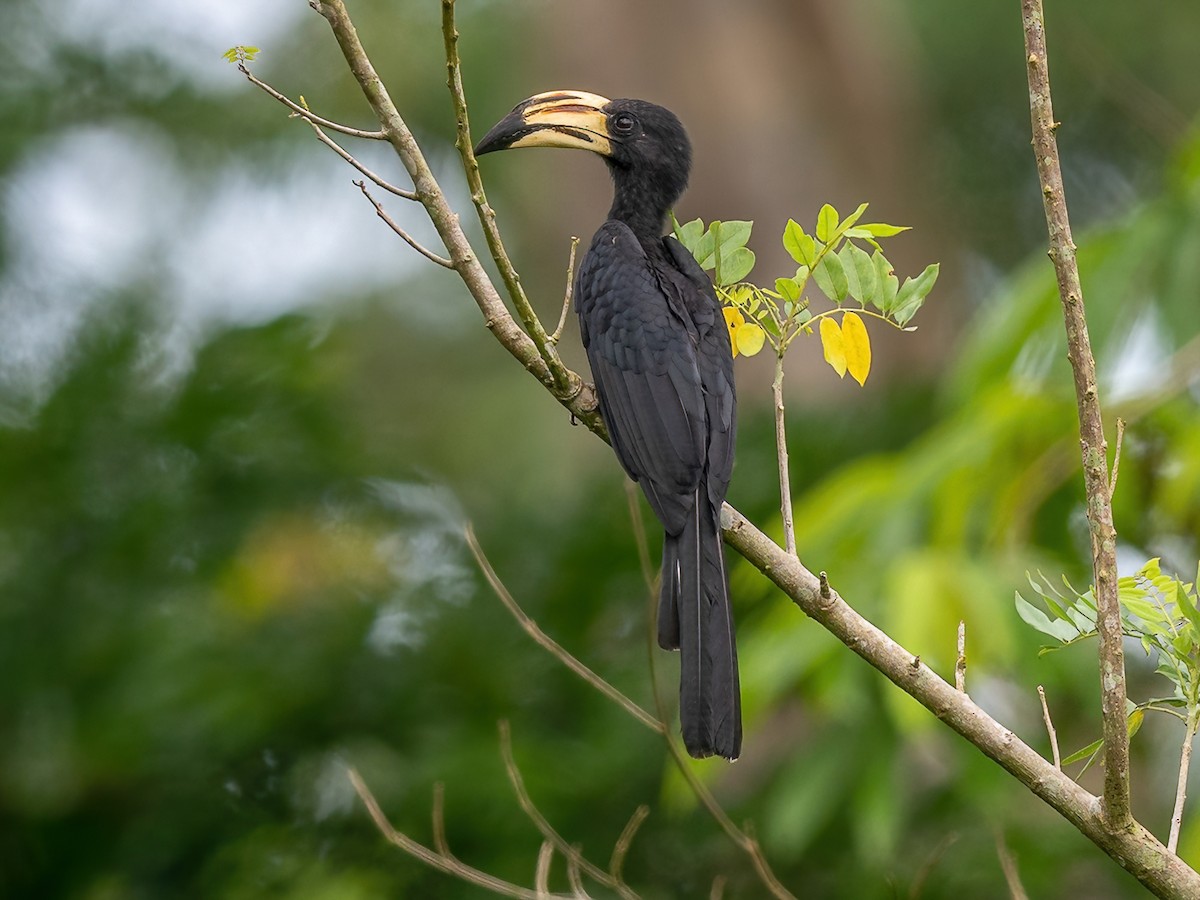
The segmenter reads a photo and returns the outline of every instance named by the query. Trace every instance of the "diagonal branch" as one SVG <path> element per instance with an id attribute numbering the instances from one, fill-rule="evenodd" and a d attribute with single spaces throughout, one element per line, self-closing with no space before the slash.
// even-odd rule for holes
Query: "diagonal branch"
<path id="1" fill-rule="evenodd" d="M 347 775 L 376 826 L 388 841 L 415 858 L 438 870 L 498 894 L 523 900 L 544 900 L 549 897 L 560 898 L 569 898 L 574 895 L 551 894 L 540 890 L 530 890 L 503 880 L 463 863 L 455 858 L 432 850 L 394 828 L 380 807 L 376 799 L 355 768 L 349 768 Z"/>
<path id="2" fill-rule="evenodd" d="M 238 67 L 248 80 L 269 95 L 293 111 L 293 115 L 304 119 L 314 126 L 321 126 L 346 135 L 373 140 L 386 140 L 385 131 L 369 131 L 346 126 L 313 114 L 307 107 L 296 103 L 286 96 L 252 74 L 244 62 L 238 62 Z"/>
<path id="3" fill-rule="evenodd" d="M 459 36 L 454 19 L 455 0 L 442 0 L 442 28 L 448 75 L 447 83 L 451 93 L 456 119 L 456 147 L 459 152 L 471 195 L 490 251 L 517 312 L 551 374 L 556 395 L 565 395 L 578 391 L 580 378 L 565 367 L 558 355 L 555 343 L 545 331 L 524 290 L 519 277 L 504 247 L 493 210 L 487 200 L 472 143 L 457 44 Z"/>
<path id="4" fill-rule="evenodd" d="M 1200 876 L 1136 822 L 1117 830 L 1110 829 L 1099 800 L 1067 777 L 949 684 L 915 660 L 914 656 L 853 610 L 831 589 L 822 596 L 821 580 L 726 503 L 722 511 L 726 541 L 769 578 L 806 613 L 874 667 L 1001 766 L 1159 896 L 1177 898 L 1200 897 Z M 535 344 L 513 319 L 473 251 L 413 137 L 397 111 L 361 45 L 342 0 L 313 0 L 312 5 L 327 19 L 351 70 L 413 180 L 416 194 L 426 208 L 458 272 L 496 339 L 579 420 L 602 438 L 606 436 L 591 387 L 581 384 L 579 392 L 562 396 Z M 650 727 L 662 727 L 642 709 Z"/>
<path id="5" fill-rule="evenodd" d="M 571 845 L 558 833 L 533 802 L 525 785 L 523 777 L 514 760 L 510 728 L 507 721 L 501 721 L 499 725 L 501 751 L 507 773 L 521 807 L 543 836 L 546 842 L 554 847 L 569 862 L 600 884 L 613 890 L 626 900 L 636 900 L 637 895 L 621 880 L 619 865 L 611 874 L 589 862 L 580 852 L 578 848 Z M 626 836 L 624 830 L 616 844 L 619 850 Z M 636 811 L 632 822 L 640 820 Z M 639 813 L 647 808 L 639 807 Z M 618 852 L 614 848 L 614 858 Z M 624 850 L 628 849 L 627 841 Z"/>
<path id="6" fill-rule="evenodd" d="M 454 265 L 452 261 L 437 255 L 419 243 L 393 220 L 371 194 L 362 180 L 357 180 L 353 182 L 375 209 L 377 216 L 385 222 L 391 229 L 395 233 L 411 247 L 427 259 L 442 267 L 454 269 Z"/>
<path id="7" fill-rule="evenodd" d="M 1105 821 L 1110 829 L 1127 828 L 1131 823 L 1128 732 L 1126 722 L 1126 687 L 1116 563 L 1116 537 L 1111 507 L 1112 482 L 1108 472 L 1107 448 L 1098 393 L 1095 362 L 1090 343 L 1081 284 L 1070 227 L 1055 132 L 1059 124 L 1053 119 L 1043 13 L 1041 0 L 1022 0 L 1027 68 L 1034 148 L 1050 240 L 1049 255 L 1054 265 L 1067 333 L 1068 356 L 1074 375 L 1098 614 L 1105 776 L 1103 802 Z"/>

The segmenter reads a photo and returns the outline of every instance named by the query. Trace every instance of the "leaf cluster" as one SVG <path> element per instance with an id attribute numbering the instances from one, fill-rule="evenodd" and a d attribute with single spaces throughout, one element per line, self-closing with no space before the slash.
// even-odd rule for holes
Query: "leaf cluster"
<path id="1" fill-rule="evenodd" d="M 813 334 L 816 322 L 826 359 L 841 378 L 848 372 L 862 385 L 870 370 L 871 348 L 863 314 L 906 330 L 936 282 L 940 265 L 929 264 L 920 275 L 900 281 L 879 242 L 909 229 L 880 222 L 859 224 L 869 204 L 863 203 L 844 220 L 831 204 L 822 205 L 812 234 L 790 218 L 782 234 L 783 247 L 798 265 L 794 275 L 776 278 L 771 289 L 746 280 L 754 268 L 755 255 L 748 247 L 753 221 L 713 221 L 706 227 L 701 219 L 675 224 L 675 236 L 691 251 L 703 269 L 713 272 L 713 280 L 724 305 L 735 355 L 754 355 L 768 342 L 781 359 L 798 334 Z M 814 314 L 808 292 L 811 281 L 833 307 Z M 846 307 L 847 303 L 858 303 L 858 311 Z"/>
<path id="2" fill-rule="evenodd" d="M 1185 583 L 1175 576 L 1162 572 L 1159 557 L 1149 560 L 1135 575 L 1120 578 L 1118 582 L 1122 634 L 1140 643 L 1147 654 L 1157 655 L 1157 673 L 1168 679 L 1173 687 L 1171 695 L 1128 704 L 1128 731 L 1132 737 L 1140 727 L 1146 710 L 1164 712 L 1187 721 L 1200 708 L 1200 600 L 1197 596 L 1200 568 L 1197 573 L 1197 582 Z M 1097 636 L 1097 612 L 1094 587 L 1079 593 L 1064 576 L 1062 591 L 1039 572 L 1038 578 L 1028 576 L 1031 587 L 1046 607 L 1045 611 L 1016 592 L 1015 601 L 1018 614 L 1028 625 L 1059 642 L 1042 648 L 1042 654 Z M 1098 740 L 1065 758 L 1064 764 L 1087 759 L 1086 769 L 1097 756 L 1103 742 Z"/>

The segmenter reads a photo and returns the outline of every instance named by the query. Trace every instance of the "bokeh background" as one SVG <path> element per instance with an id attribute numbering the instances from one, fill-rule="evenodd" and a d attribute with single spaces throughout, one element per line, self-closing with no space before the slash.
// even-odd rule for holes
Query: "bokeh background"
<path id="1" fill-rule="evenodd" d="M 493 342 L 454 275 L 420 261 L 373 216 L 346 166 L 220 58 L 235 43 L 263 47 L 255 72 L 328 117 L 372 127 L 324 21 L 299 0 L 230 4 L 9 0 L 0 48 L 0 896 L 16 898 L 470 898 L 484 893 L 429 870 L 382 841 L 350 791 L 344 766 L 357 765 L 398 827 L 429 844 L 432 786 L 444 782 L 449 842 L 464 861 L 528 885 L 540 839 L 508 787 L 496 727 L 505 718 L 531 794 L 558 829 L 601 864 L 636 806 L 652 807 L 625 868 L 645 897 L 703 897 L 720 874 L 729 897 L 764 896 L 748 864 L 692 799 L 656 738 L 562 668 L 519 630 L 481 580 L 460 537 L 467 520 L 514 595 L 556 638 L 644 705 L 651 703 L 646 654 L 646 597 L 619 467 Z M 1018 2 L 917 0 L 461 2 L 462 51 L 475 126 L 482 130 L 527 94 L 563 86 L 655 100 L 675 109 L 693 132 L 697 165 L 679 217 L 755 219 L 760 282 L 790 271 L 778 237 L 788 216 L 811 224 L 821 203 L 872 203 L 870 218 L 914 226 L 888 253 L 903 275 L 940 259 L 943 276 L 911 335 L 876 334 L 876 367 L 865 389 L 835 378 L 812 340 L 791 354 L 789 423 L 801 558 L 828 573 L 853 605 L 949 677 L 958 620 L 967 622 L 971 695 L 1033 745 L 1048 750 L 1035 688 L 1044 683 L 1065 754 L 1099 736 L 1097 677 L 1090 646 L 1038 657 L 1039 637 L 1016 618 L 1012 598 L 1030 570 L 1089 581 L 1072 398 L 1031 153 Z M 1008 897 L 999 855 L 1011 852 L 1030 897 L 1139 898 L 1144 890 L 1049 810 L 804 617 L 744 563 L 734 566 L 747 733 L 743 760 L 697 766 L 736 821 L 751 820 L 777 873 L 800 897 Z M 1154 555 L 1185 576 L 1195 572 L 1200 524 L 1200 82 L 1194 76 L 1200 5 L 1185 1 L 1049 0 L 1048 22 L 1060 140 L 1108 411 L 1129 421 L 1115 511 L 1126 573 Z M 570 235 L 590 236 L 608 206 L 604 168 L 587 155 L 542 151 L 486 158 L 485 176 L 524 280 L 546 320 L 559 311 Z M 359 0 L 352 9 L 364 41 L 457 206 L 471 219 L 455 159 L 435 0 Z M 769 359 L 738 361 L 743 421 L 731 500 L 765 528 L 779 530 L 768 396 Z M 1168 826 L 1182 725 L 1151 716 L 1133 743 L 1136 813 L 1162 837 Z M 1166 690 L 1138 648 L 1130 648 L 1131 695 L 1142 700 Z M 1200 815 L 1186 817 L 1180 852 L 1200 865 Z M 388 210 L 423 239 L 433 237 L 415 209 L 396 199 Z M 403 179 L 384 147 L 355 145 L 369 166 Z M 663 653 L 657 663 L 669 704 L 676 663 Z M 563 354 L 583 365 L 572 321 Z"/>

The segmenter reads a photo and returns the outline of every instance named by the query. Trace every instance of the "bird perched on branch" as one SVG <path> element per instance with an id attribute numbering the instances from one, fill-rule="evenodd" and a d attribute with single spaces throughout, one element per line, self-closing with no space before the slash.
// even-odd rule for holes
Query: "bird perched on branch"
<path id="1" fill-rule="evenodd" d="M 731 346 L 727 327 L 711 281 L 687 249 L 673 237 L 663 237 L 664 218 L 686 187 L 691 161 L 691 144 L 678 118 L 664 107 L 636 99 L 609 99 L 580 91 L 553 91 L 526 99 L 489 131 L 475 150 L 477 155 L 511 148 L 558 147 L 590 150 L 604 157 L 614 182 L 614 200 L 607 219 L 595 235 L 577 274 L 574 295 L 601 413 L 620 464 L 640 486 L 665 531 L 657 639 L 663 648 L 681 650 L 680 718 L 684 744 L 692 756 L 738 757 L 741 743 L 740 696 L 734 632 L 719 520 L 733 465 L 736 412 Z"/>

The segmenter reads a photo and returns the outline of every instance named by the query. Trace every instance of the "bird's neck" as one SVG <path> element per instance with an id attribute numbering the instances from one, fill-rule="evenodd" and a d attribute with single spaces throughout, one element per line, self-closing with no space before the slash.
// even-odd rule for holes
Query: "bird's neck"
<path id="1" fill-rule="evenodd" d="M 628 226 L 643 245 L 660 242 L 662 236 L 667 211 L 675 200 L 678 192 L 673 190 L 649 173 L 613 167 L 612 171 L 614 186 L 614 199 L 608 215 L 608 219 L 620 221 Z"/>

